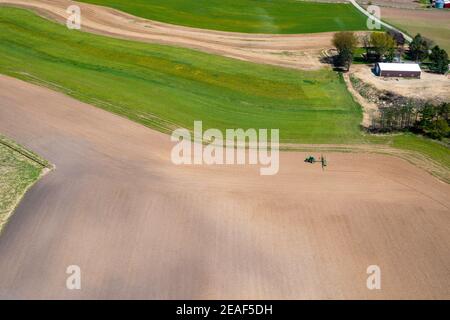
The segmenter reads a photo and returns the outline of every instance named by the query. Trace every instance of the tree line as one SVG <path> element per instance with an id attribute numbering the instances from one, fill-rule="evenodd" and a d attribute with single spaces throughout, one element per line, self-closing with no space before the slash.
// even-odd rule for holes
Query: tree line
<path id="1" fill-rule="evenodd" d="M 450 103 L 446 102 L 435 105 L 429 102 L 422 103 L 416 100 L 408 99 L 404 104 L 379 108 L 380 116 L 372 120 L 371 131 L 383 133 L 398 131 L 410 131 L 416 133 L 422 134 L 431 138 L 441 140 L 445 138 L 450 138 L 450 122 L 449 118 L 450 108 Z"/>

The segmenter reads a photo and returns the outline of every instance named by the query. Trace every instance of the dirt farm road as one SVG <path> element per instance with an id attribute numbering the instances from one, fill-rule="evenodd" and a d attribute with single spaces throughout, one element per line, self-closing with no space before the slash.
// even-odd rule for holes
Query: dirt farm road
<path id="1" fill-rule="evenodd" d="M 184 299 L 199 298 L 288 298 L 450 298 L 450 255 L 448 249 L 450 238 L 450 187 L 401 159 L 373 154 L 329 153 L 329 170 L 303 163 L 304 153 L 281 153 L 279 175 L 262 177 L 256 166 L 174 166 L 169 159 L 172 146 L 169 137 L 122 118 L 47 89 L 0 75 L 0 131 L 38 153 L 56 165 L 56 169 L 39 181 L 26 195 L 0 237 L 0 298 L 84 298 L 153 298 Z M 82 274 L 82 290 L 66 290 L 66 268 L 70 265 L 80 265 Z M 382 289 L 370 291 L 366 287 L 368 265 L 380 265 L 382 272 Z"/>
<path id="2" fill-rule="evenodd" d="M 82 20 L 81 30 L 113 37 L 145 42 L 173 45 L 203 51 L 209 53 L 216 54 L 241 60 L 307 70 L 316 69 L 323 67 L 319 60 L 321 51 L 331 47 L 332 32 L 324 33 L 289 35 L 250 34 L 215 31 L 173 25 L 141 18 L 110 8 L 72 1 L 66 0 L 0 0 L 0 5 L 11 5 L 30 9 L 43 16 L 59 22 L 65 24 L 70 14 L 65 11 L 69 6 L 75 4 L 80 7 Z"/>

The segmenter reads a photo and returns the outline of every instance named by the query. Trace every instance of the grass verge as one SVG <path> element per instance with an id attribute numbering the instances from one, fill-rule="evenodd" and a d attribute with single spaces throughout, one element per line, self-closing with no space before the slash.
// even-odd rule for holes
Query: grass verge
<path id="1" fill-rule="evenodd" d="M 29 151 L 5 137 L 0 135 L 0 221 L 0 234 L 3 227 L 7 222 L 13 211 L 27 190 L 38 180 L 40 176 L 50 168 L 50 164 L 35 154 Z"/>
<path id="2" fill-rule="evenodd" d="M 372 143 L 387 145 L 397 149 L 418 152 L 422 154 L 426 157 L 438 163 L 449 170 L 450 170 L 450 148 L 444 144 L 428 138 L 408 133 L 403 134 L 391 135 L 380 135 L 370 136 L 369 139 Z"/>

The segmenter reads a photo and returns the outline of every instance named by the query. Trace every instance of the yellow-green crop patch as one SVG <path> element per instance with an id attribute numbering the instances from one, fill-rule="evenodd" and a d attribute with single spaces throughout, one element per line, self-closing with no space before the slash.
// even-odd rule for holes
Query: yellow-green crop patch
<path id="1" fill-rule="evenodd" d="M 361 141 L 359 126 L 362 115 L 361 108 L 353 100 L 340 76 L 331 70 L 301 71 L 256 64 L 175 47 L 126 41 L 70 30 L 63 26 L 43 19 L 28 11 L 12 8 L 0 8 L 0 73 L 47 85 L 52 84 L 54 89 L 62 91 L 80 100 L 93 104 L 164 132 L 169 132 L 178 127 L 192 128 L 195 120 L 203 121 L 204 129 L 255 128 L 279 129 L 281 142 L 316 143 L 345 143 Z"/>
<path id="2" fill-rule="evenodd" d="M 0 136 L 0 224 L 0 232 L 10 216 L 11 213 L 29 186 L 33 184 L 38 179 L 41 174 L 43 169 L 49 165 L 45 161 L 4 137 Z"/>

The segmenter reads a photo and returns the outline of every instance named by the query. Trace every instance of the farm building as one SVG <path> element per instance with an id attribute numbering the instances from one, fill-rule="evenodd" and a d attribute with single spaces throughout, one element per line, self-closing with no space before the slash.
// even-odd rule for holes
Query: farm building
<path id="1" fill-rule="evenodd" d="M 434 7 L 440 9 L 446 8 L 450 8 L 450 0 L 437 0 L 435 1 L 434 2 Z"/>
<path id="2" fill-rule="evenodd" d="M 421 74 L 421 69 L 419 65 L 414 63 L 377 63 L 375 67 L 375 74 L 379 76 L 386 77 L 395 77 L 416 78 L 420 78 Z"/>

